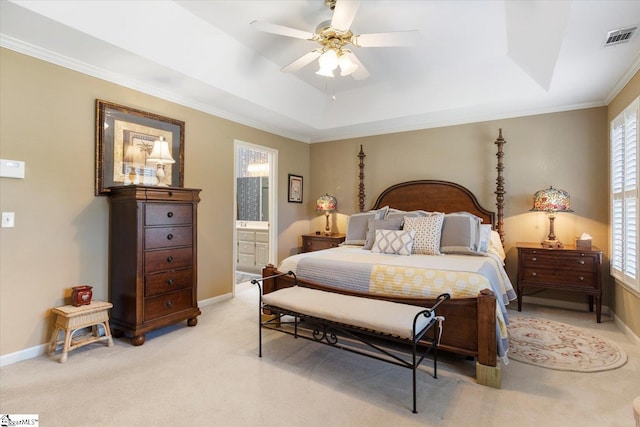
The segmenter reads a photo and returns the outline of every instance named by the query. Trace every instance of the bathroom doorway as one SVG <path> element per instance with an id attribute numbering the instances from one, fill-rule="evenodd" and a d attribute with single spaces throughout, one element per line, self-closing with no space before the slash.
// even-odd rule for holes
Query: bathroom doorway
<path id="1" fill-rule="evenodd" d="M 234 237 L 233 242 L 234 258 L 235 285 L 233 291 L 234 296 L 240 286 L 246 288 L 248 283 L 253 277 L 260 276 L 262 268 L 267 264 L 275 263 L 277 250 L 277 154 L 277 150 L 237 140 L 234 143 L 235 156 L 234 169 Z"/>

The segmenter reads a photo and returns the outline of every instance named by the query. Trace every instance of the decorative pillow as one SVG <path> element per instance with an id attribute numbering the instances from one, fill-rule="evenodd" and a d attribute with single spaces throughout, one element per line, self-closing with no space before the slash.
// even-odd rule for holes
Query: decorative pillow
<path id="1" fill-rule="evenodd" d="M 425 217 L 405 217 L 404 226 L 404 230 L 411 231 L 415 231 L 414 242 L 412 252 L 416 254 L 440 255 L 440 244 L 443 220 L 445 215 L 441 213 L 434 213 L 433 215 Z"/>
<path id="2" fill-rule="evenodd" d="M 361 246 L 365 244 L 369 219 L 384 219 L 389 208 L 386 206 L 380 209 L 354 214 L 349 217 L 347 223 L 347 230 L 344 245 L 359 245 Z"/>
<path id="3" fill-rule="evenodd" d="M 480 224 L 480 240 L 479 251 L 484 253 L 488 251 L 489 246 L 491 238 L 492 226 L 488 224 Z"/>
<path id="4" fill-rule="evenodd" d="M 363 249 L 371 249 L 374 243 L 376 236 L 376 230 L 401 230 L 404 219 L 402 218 L 396 218 L 392 219 L 386 219 L 382 220 L 374 219 L 368 219 L 368 229 L 365 243 Z"/>
<path id="5" fill-rule="evenodd" d="M 445 214 L 444 216 L 440 246 L 440 252 L 444 253 L 467 254 L 478 254 L 480 246 L 480 227 L 482 219 L 472 214 L 465 212 Z"/>
<path id="6" fill-rule="evenodd" d="M 389 230 L 379 229 L 375 231 L 375 241 L 371 249 L 372 252 L 379 253 L 402 255 L 411 255 L 415 235 L 415 231 L 399 230 Z"/>

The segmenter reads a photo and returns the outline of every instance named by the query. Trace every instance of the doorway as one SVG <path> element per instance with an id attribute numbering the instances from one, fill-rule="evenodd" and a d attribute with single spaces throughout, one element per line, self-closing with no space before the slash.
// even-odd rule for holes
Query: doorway
<path id="1" fill-rule="evenodd" d="M 277 154 L 277 150 L 242 141 L 234 140 L 235 159 L 234 164 L 234 236 L 233 240 L 235 283 L 233 290 L 234 296 L 239 286 L 246 288 L 246 283 L 254 277 L 261 275 L 262 268 L 267 264 L 275 262 L 277 251 Z"/>

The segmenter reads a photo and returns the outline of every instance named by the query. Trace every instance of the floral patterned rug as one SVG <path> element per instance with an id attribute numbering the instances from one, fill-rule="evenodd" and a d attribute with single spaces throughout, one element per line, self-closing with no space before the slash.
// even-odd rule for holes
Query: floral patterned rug
<path id="1" fill-rule="evenodd" d="M 514 360 L 550 369 L 580 372 L 594 372 L 614 369 L 626 364 L 627 356 L 624 350 L 611 341 L 593 334 L 588 331 L 565 324 L 544 319 L 514 315 L 510 315 L 508 328 L 509 334 L 509 348 L 508 357 Z"/>

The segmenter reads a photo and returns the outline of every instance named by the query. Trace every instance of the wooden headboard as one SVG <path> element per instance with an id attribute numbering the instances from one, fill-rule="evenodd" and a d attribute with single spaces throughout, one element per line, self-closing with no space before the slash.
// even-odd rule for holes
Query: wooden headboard
<path id="1" fill-rule="evenodd" d="M 448 213 L 465 211 L 473 214 L 483 219 L 483 224 L 491 224 L 494 229 L 496 228 L 496 214 L 482 207 L 473 193 L 466 188 L 453 182 L 434 180 L 417 180 L 396 184 L 383 191 L 377 199 L 374 205 L 374 210 L 385 206 L 406 211 L 418 210 L 433 211 Z"/>

